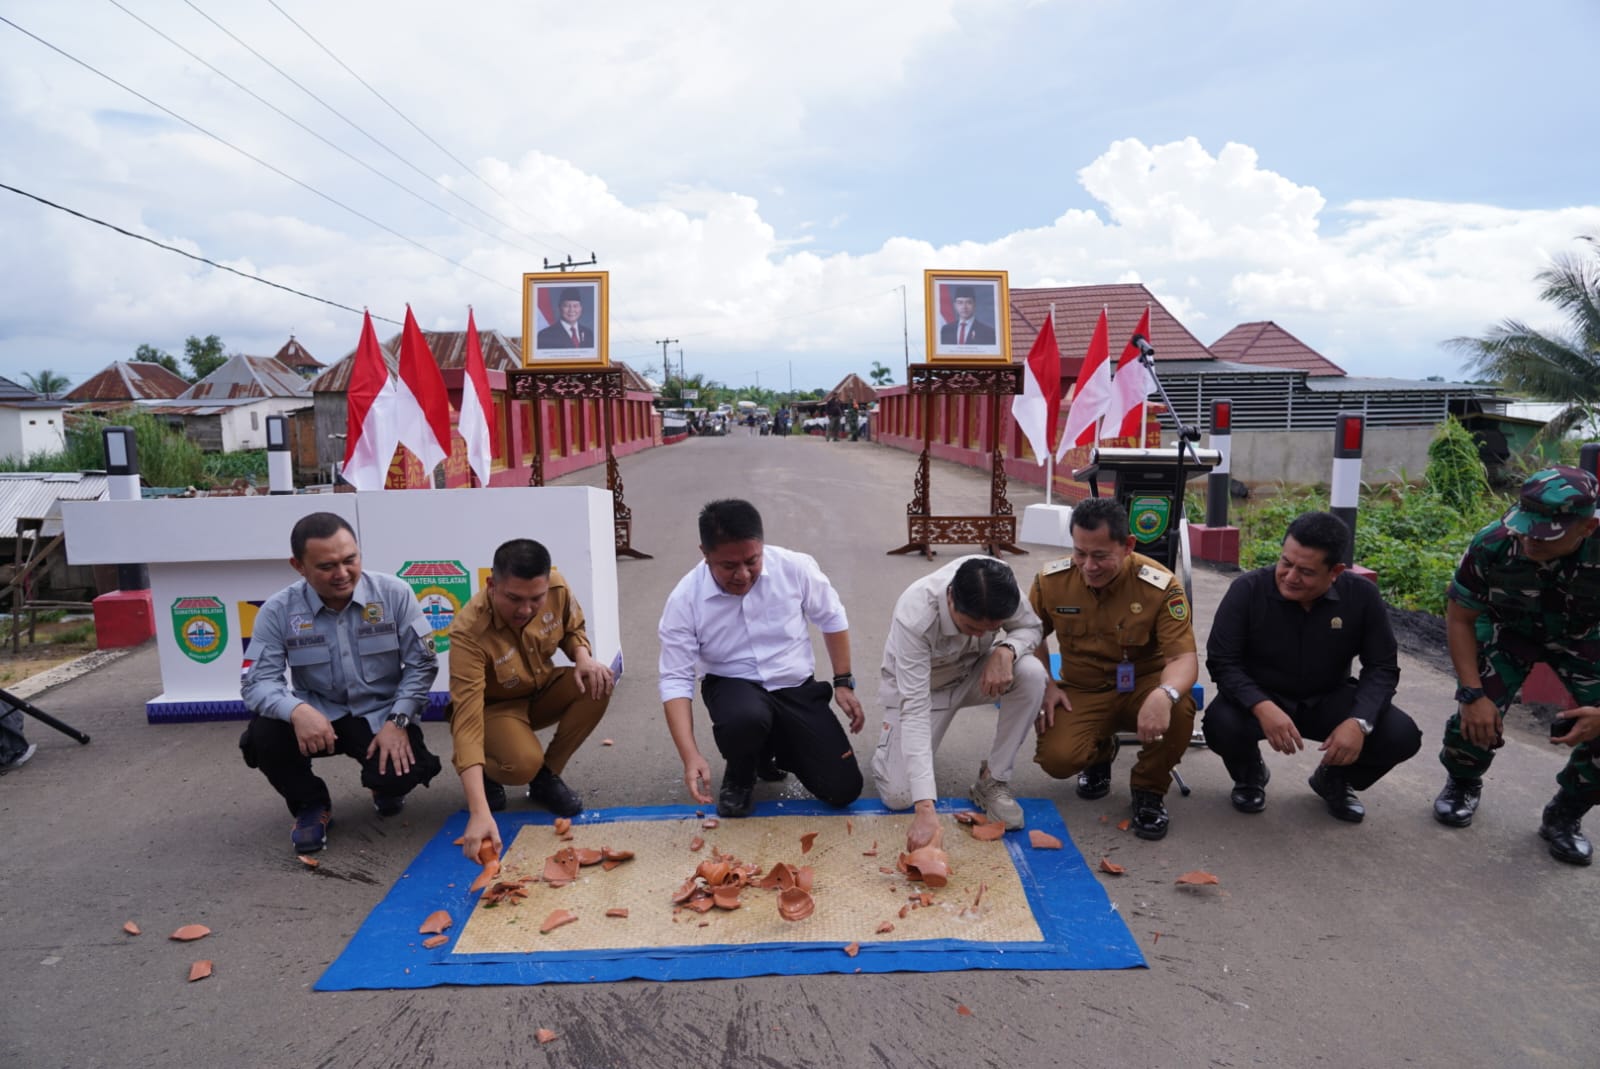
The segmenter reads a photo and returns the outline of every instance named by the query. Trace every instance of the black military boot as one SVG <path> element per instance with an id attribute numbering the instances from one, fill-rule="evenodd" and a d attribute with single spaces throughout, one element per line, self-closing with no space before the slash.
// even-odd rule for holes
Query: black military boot
<path id="1" fill-rule="evenodd" d="M 1451 775 L 1434 801 L 1434 816 L 1437 821 L 1448 826 L 1465 828 L 1470 825 L 1479 803 L 1482 785 L 1482 778 L 1458 778 Z"/>
<path id="2" fill-rule="evenodd" d="M 1263 811 L 1266 801 L 1264 788 L 1270 782 L 1270 771 L 1258 754 L 1252 763 L 1244 765 L 1227 763 L 1227 769 L 1235 782 L 1229 799 L 1236 810 L 1246 813 L 1258 813 Z"/>
<path id="3" fill-rule="evenodd" d="M 1593 854 L 1592 846 L 1582 833 L 1580 820 L 1590 808 L 1590 804 L 1559 791 L 1544 809 L 1539 835 L 1548 842 L 1551 856 L 1565 863 L 1583 866 L 1591 865 Z"/>

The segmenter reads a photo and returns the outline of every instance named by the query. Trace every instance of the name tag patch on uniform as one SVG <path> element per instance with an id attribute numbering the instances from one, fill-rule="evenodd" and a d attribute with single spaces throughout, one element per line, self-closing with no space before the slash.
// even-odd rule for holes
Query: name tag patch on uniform
<path id="1" fill-rule="evenodd" d="M 1077 614 L 1081 613 L 1081 608 L 1076 606 L 1057 606 L 1053 608 L 1053 613 L 1066 615 Z"/>
<path id="2" fill-rule="evenodd" d="M 295 637 L 289 637 L 285 639 L 285 649 L 293 649 L 327 645 L 327 639 L 324 635 L 311 634 Z"/>
<path id="3" fill-rule="evenodd" d="M 358 625 L 357 630 L 358 637 L 379 634 L 393 634 L 396 630 L 396 624 L 391 622 Z"/>

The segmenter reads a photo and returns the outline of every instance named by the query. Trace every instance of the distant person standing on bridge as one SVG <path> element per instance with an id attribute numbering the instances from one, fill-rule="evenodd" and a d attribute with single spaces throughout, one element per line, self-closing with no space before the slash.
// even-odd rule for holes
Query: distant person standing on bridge
<path id="1" fill-rule="evenodd" d="M 364 572 L 359 547 L 349 522 L 333 512 L 316 512 L 299 519 L 290 532 L 291 565 L 303 578 L 269 598 L 257 613 L 250 643 L 251 665 L 240 692 L 253 718 L 239 740 L 245 763 L 262 772 L 296 818 L 290 840 L 298 854 L 317 852 L 325 847 L 333 809 L 327 785 L 312 770 L 312 758 L 340 753 L 361 762 L 361 783 L 370 790 L 377 813 L 386 818 L 400 813 L 409 790 L 429 783 L 443 766 L 426 748 L 419 723 L 437 667 L 432 631 L 408 585 L 392 575 Z"/>
<path id="2" fill-rule="evenodd" d="M 841 422 L 844 410 L 838 396 L 830 396 L 824 407 L 824 413 L 827 419 L 826 440 L 830 442 L 840 440 Z"/>
<path id="3" fill-rule="evenodd" d="M 1476 533 L 1462 557 L 1449 590 L 1446 620 L 1448 649 L 1457 675 L 1457 712 L 1447 721 L 1440 758 L 1449 778 L 1434 802 L 1435 819 L 1450 827 L 1468 827 L 1479 804 L 1483 776 L 1503 742 L 1503 716 L 1536 663 L 1545 662 L 1580 704 L 1554 726 L 1551 742 L 1572 747 L 1570 758 L 1557 776 L 1558 790 L 1543 811 L 1539 832 L 1554 859 L 1574 865 L 1590 865 L 1593 851 L 1581 828 L 1581 819 L 1600 798 L 1600 607 L 1600 520 L 1596 519 L 1597 488 L 1593 477 L 1577 468 L 1558 466 L 1538 471 L 1522 484 L 1518 503 L 1503 518 Z"/>
<path id="4" fill-rule="evenodd" d="M 451 726 L 455 766 L 470 810 L 463 851 L 471 858 L 484 838 L 500 842 L 491 814 L 506 808 L 505 783 L 526 784 L 528 801 L 559 816 L 572 817 L 583 811 L 582 799 L 559 775 L 606 713 L 614 685 L 612 670 L 592 657 L 583 611 L 543 545 L 531 539 L 513 539 L 496 548 L 489 580 L 452 621 L 450 657 Z M 553 726 L 556 730 L 547 747 L 541 745 L 535 732 Z M 558 650 L 574 663 L 558 667 L 552 660 Z"/>
<path id="5" fill-rule="evenodd" d="M 830 706 L 830 698 L 849 719 L 851 733 L 861 732 L 865 715 L 856 696 L 846 614 L 836 591 L 811 556 L 765 543 L 761 515 L 749 502 L 730 498 L 706 504 L 698 519 L 702 560 L 673 588 L 660 618 L 659 690 L 669 730 L 684 766 L 684 783 L 694 801 L 709 805 L 711 772 L 694 739 L 693 692 L 698 671 L 703 668 L 702 694 L 725 769 L 716 809 L 724 817 L 744 817 L 752 810 L 755 779 L 780 781 L 792 770 L 809 793 L 831 806 L 846 806 L 860 796 L 863 779 L 852 745 Z M 816 680 L 809 626 L 821 630 L 833 672 L 831 683 Z"/>

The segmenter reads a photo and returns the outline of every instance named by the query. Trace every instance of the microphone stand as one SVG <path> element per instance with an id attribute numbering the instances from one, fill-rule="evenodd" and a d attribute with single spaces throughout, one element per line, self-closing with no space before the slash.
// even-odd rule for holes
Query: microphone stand
<path id="1" fill-rule="evenodd" d="M 1186 487 L 1185 470 L 1185 449 L 1189 450 L 1197 466 L 1200 462 L 1194 443 L 1199 440 L 1200 434 L 1198 427 L 1186 427 L 1179 412 L 1171 400 L 1155 369 L 1153 358 L 1156 350 L 1143 335 L 1135 333 L 1131 340 L 1139 351 L 1139 361 L 1146 369 L 1176 427 L 1177 438 L 1176 503 L 1178 514 L 1175 522 L 1181 523 L 1183 517 L 1183 499 Z"/>

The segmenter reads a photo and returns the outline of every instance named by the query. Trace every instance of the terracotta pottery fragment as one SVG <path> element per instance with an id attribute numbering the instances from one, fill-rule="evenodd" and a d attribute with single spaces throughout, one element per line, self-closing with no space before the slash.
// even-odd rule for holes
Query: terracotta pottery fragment
<path id="1" fill-rule="evenodd" d="M 876 928 L 876 934 L 886 934 L 894 931 L 895 925 L 889 921 L 884 921 Z"/>
<path id="2" fill-rule="evenodd" d="M 439 910 L 429 915 L 418 929 L 418 934 L 439 934 L 445 932 L 453 923 L 451 916 L 447 911 Z"/>
<path id="3" fill-rule="evenodd" d="M 1125 818 L 1115 826 L 1120 830 L 1125 831 L 1129 829 L 1131 825 L 1131 818 Z"/>
<path id="4" fill-rule="evenodd" d="M 563 886 L 578 878 L 579 861 L 575 848 L 567 847 L 547 857 L 542 876 L 543 880 L 555 887 Z"/>
<path id="5" fill-rule="evenodd" d="M 492 861 L 485 866 L 469 887 L 469 893 L 482 890 L 495 880 L 499 873 L 499 861 Z"/>
<path id="6" fill-rule="evenodd" d="M 957 823 L 966 826 L 980 825 L 988 822 L 985 815 L 970 811 L 964 811 L 954 814 L 954 818 Z"/>
<path id="7" fill-rule="evenodd" d="M 1219 878 L 1211 873 L 1197 870 L 1180 875 L 1174 882 L 1181 885 L 1197 886 L 1202 885 L 1216 885 L 1220 883 Z"/>
<path id="8" fill-rule="evenodd" d="M 623 863 L 623 861 L 615 859 L 606 859 L 602 861 L 602 869 L 605 871 L 610 871 Z"/>
<path id="9" fill-rule="evenodd" d="M 626 919 L 629 915 L 629 910 L 624 907 L 613 907 L 606 910 L 605 917 L 612 918 Z"/>
<path id="10" fill-rule="evenodd" d="M 528 893 L 525 887 L 525 883 L 530 882 L 530 878 L 526 877 L 514 882 L 495 882 L 483 895 L 481 901 L 492 906 L 503 902 L 514 905 L 519 901 L 528 897 Z"/>
<path id="11" fill-rule="evenodd" d="M 485 865 L 491 862 L 498 862 L 499 853 L 492 839 L 485 838 L 481 842 L 476 855 L 478 862 Z"/>
<path id="12" fill-rule="evenodd" d="M 578 920 L 578 916 L 565 909 L 556 909 L 540 924 L 540 934 L 547 934 L 555 929 Z"/>
<path id="13" fill-rule="evenodd" d="M 591 866 L 600 863 L 603 859 L 603 854 L 601 850 L 584 848 L 574 848 L 576 858 L 580 866 Z"/>
<path id="14" fill-rule="evenodd" d="M 696 877 L 692 876 L 672 895 L 671 901 L 675 904 L 681 904 L 689 900 L 699 888 Z"/>
<path id="15" fill-rule="evenodd" d="M 847 835 L 853 835 L 853 821 L 847 817 L 846 824 Z"/>
<path id="16" fill-rule="evenodd" d="M 778 905 L 780 916 L 789 921 L 800 921 L 811 915 L 815 907 L 814 901 L 809 893 L 797 887 L 793 887 L 779 893 Z"/>
<path id="17" fill-rule="evenodd" d="M 808 892 L 812 889 L 814 878 L 814 871 L 812 867 L 808 866 L 800 866 L 795 871 L 795 883 L 799 888 Z"/>
<path id="18" fill-rule="evenodd" d="M 972 838 L 982 841 L 993 841 L 1001 839 L 1005 834 L 1005 826 L 1000 823 L 989 823 L 981 825 L 975 825 L 970 828 Z"/>
<path id="19" fill-rule="evenodd" d="M 781 862 L 773 865 L 771 869 L 754 884 L 757 888 L 787 890 L 796 886 L 797 882 L 797 871 L 794 866 Z"/>
<path id="20" fill-rule="evenodd" d="M 630 860 L 634 857 L 634 852 L 625 850 L 613 849 L 607 846 L 602 846 L 600 851 L 603 861 L 616 862 L 620 862 Z"/>
<path id="21" fill-rule="evenodd" d="M 550 1029 L 546 1028 L 538 1028 L 535 1033 L 535 1037 L 540 1044 L 547 1044 L 558 1038 L 557 1033 Z"/>
<path id="22" fill-rule="evenodd" d="M 193 924 L 183 926 L 174 931 L 169 938 L 176 941 L 192 941 L 200 939 L 211 934 L 211 929 L 203 925 Z"/>
<path id="23" fill-rule="evenodd" d="M 965 1004 L 958 1004 L 955 1011 L 962 1016 L 972 1016 L 972 1012 Z"/>
<path id="24" fill-rule="evenodd" d="M 976 910 L 980 907 L 982 899 L 987 891 L 987 887 L 986 883 L 981 883 L 972 905 L 971 909 Z"/>
<path id="25" fill-rule="evenodd" d="M 899 918 L 903 919 L 907 917 L 912 907 L 908 904 L 901 907 L 898 913 Z"/>
<path id="26" fill-rule="evenodd" d="M 1035 829 L 1029 831 L 1030 845 L 1035 849 L 1041 849 L 1060 850 L 1063 845 L 1059 838 L 1039 830 Z"/>
<path id="27" fill-rule="evenodd" d="M 923 882 L 931 887 L 944 887 L 947 883 L 950 870 L 948 856 L 944 850 L 930 846 L 921 848 L 909 854 L 900 854 L 900 868 L 910 880 Z"/>
<path id="28" fill-rule="evenodd" d="M 871 849 L 863 852 L 863 856 L 870 857 L 874 857 L 878 856 L 878 843 L 874 839 Z"/>
<path id="29" fill-rule="evenodd" d="M 557 817 L 554 821 L 553 827 L 554 833 L 558 836 L 564 836 L 571 830 L 571 819 L 564 817 Z"/>
<path id="30" fill-rule="evenodd" d="M 708 860 L 701 863 L 697 868 L 695 874 L 699 878 L 704 879 L 709 886 L 716 888 L 727 882 L 732 871 L 731 867 L 726 861 L 716 860 Z"/>
<path id="31" fill-rule="evenodd" d="M 136 922 L 129 920 L 122 927 L 123 931 L 130 935 L 136 936 L 142 934 L 142 930 Z"/>
<path id="32" fill-rule="evenodd" d="M 606 738 L 601 741 L 601 746 L 614 746 L 614 740 L 610 738 Z"/>
<path id="33" fill-rule="evenodd" d="M 1102 872 L 1113 875 L 1121 875 L 1125 873 L 1125 867 L 1111 861 L 1107 858 L 1102 858 L 1099 863 L 1099 867 Z"/>
<path id="34" fill-rule="evenodd" d="M 887 866 L 880 866 L 879 871 L 885 874 L 893 874 L 897 871 L 895 869 Z"/>
<path id="35" fill-rule="evenodd" d="M 931 907 L 934 903 L 934 896 L 928 892 L 921 892 L 918 896 L 920 906 L 925 907 Z"/>
<path id="36" fill-rule="evenodd" d="M 188 976 L 188 982 L 194 982 L 211 976 L 213 972 L 213 963 L 208 960 L 201 960 L 193 963 Z"/>
<path id="37" fill-rule="evenodd" d="M 703 914 L 708 912 L 717 905 L 713 895 L 700 888 L 695 895 L 684 906 L 694 912 Z"/>
<path id="38" fill-rule="evenodd" d="M 704 847 L 705 843 L 703 837 L 695 836 L 690 840 L 689 849 L 692 852 L 698 852 Z"/>
<path id="39" fill-rule="evenodd" d="M 430 949 L 436 948 L 445 944 L 449 941 L 449 936 L 441 934 L 428 937 L 422 941 L 422 947 Z"/>
<path id="40" fill-rule="evenodd" d="M 812 847 L 817 836 L 818 832 L 808 832 L 800 836 L 801 850 L 802 854 L 808 853 Z"/>
<path id="41" fill-rule="evenodd" d="M 852 941 L 843 948 L 847 956 L 854 958 L 859 954 L 860 948 L 859 942 Z"/>
<path id="42" fill-rule="evenodd" d="M 721 822 L 716 818 L 707 818 L 702 822 L 701 826 L 703 829 L 710 830 L 717 828 Z"/>
<path id="43" fill-rule="evenodd" d="M 741 905 L 740 898 L 741 888 L 737 886 L 717 887 L 713 892 L 713 901 L 716 908 L 727 910 L 738 909 Z"/>

